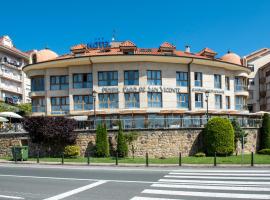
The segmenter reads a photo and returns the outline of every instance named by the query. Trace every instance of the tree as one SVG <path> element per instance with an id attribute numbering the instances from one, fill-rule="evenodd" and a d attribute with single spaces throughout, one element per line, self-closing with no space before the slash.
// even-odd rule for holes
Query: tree
<path id="1" fill-rule="evenodd" d="M 106 126 L 100 124 L 97 126 L 96 135 L 96 156 L 99 157 L 108 157 L 109 155 L 109 144 L 107 132 Z"/>
<path id="2" fill-rule="evenodd" d="M 128 144 L 131 145 L 132 151 L 132 156 L 134 160 L 134 157 L 135 151 L 133 142 L 136 140 L 137 140 L 138 136 L 139 136 L 137 132 L 130 132 L 126 134 L 125 133 L 125 138 Z"/>
<path id="3" fill-rule="evenodd" d="M 236 151 L 237 143 L 240 142 L 241 142 L 242 146 L 247 142 L 245 139 L 246 138 L 248 134 L 241 128 L 239 123 L 238 122 L 236 118 L 233 118 L 231 121 L 234 131 L 235 135 L 234 140 L 235 145 L 235 149 Z"/>
<path id="4" fill-rule="evenodd" d="M 233 153 L 234 149 L 234 131 L 231 123 L 229 119 L 222 118 L 218 117 L 214 117 L 209 120 L 203 131 L 204 145 L 207 155 L 213 156 L 215 152 L 219 155 L 230 155 Z"/>
<path id="5" fill-rule="evenodd" d="M 72 130 L 74 130 L 76 125 L 76 121 L 74 119 L 70 119 L 63 117 L 54 117 L 40 116 L 38 117 L 25 117 L 23 121 L 23 125 L 25 130 L 29 133 L 29 136 L 32 142 L 41 145 L 46 145 L 52 147 L 61 147 L 63 151 L 64 146 L 69 145 L 75 144 L 77 136 L 77 133 Z"/>
<path id="6" fill-rule="evenodd" d="M 125 138 L 123 133 L 122 124 L 120 120 L 118 124 L 119 128 L 117 136 L 117 152 L 119 157 L 126 157 L 128 154 L 128 146 L 126 140 L 126 138 Z"/>
<path id="7" fill-rule="evenodd" d="M 263 117 L 261 131 L 261 149 L 270 149 L 270 115 L 266 113 L 265 113 Z"/>
<path id="8" fill-rule="evenodd" d="M 30 115 L 32 112 L 32 105 L 29 103 L 24 103 L 22 104 L 18 104 L 17 107 L 19 110 L 19 114 L 23 116 L 28 115 Z"/>

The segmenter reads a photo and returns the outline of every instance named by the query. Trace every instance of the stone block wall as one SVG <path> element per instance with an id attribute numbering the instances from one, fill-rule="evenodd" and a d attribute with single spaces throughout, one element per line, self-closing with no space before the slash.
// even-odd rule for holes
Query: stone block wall
<path id="1" fill-rule="evenodd" d="M 132 144 L 134 148 L 134 157 L 144 157 L 147 151 L 150 158 L 160 158 L 177 157 L 181 151 L 183 156 L 193 155 L 198 152 L 202 150 L 203 145 L 202 143 L 201 128 L 196 128 L 192 129 L 164 130 L 144 130 L 136 131 L 139 137 L 129 145 L 129 156 L 133 156 L 132 148 Z M 29 153 L 31 157 L 37 155 L 38 146 L 30 142 L 26 133 L 24 134 L 0 134 L 0 157 L 10 156 L 11 152 L 10 150 L 13 145 L 25 145 L 28 141 L 29 149 Z M 88 152 L 92 156 L 94 155 L 95 139 L 95 133 L 91 132 L 80 132 L 78 137 L 76 143 L 81 149 L 81 156 L 86 156 Z M 247 140 L 245 147 L 245 153 L 248 153 L 254 150 L 258 150 L 259 146 L 259 138 L 258 129 L 251 129 L 244 129 L 248 133 Z M 116 136 L 117 132 L 108 132 L 111 154 L 113 155 L 116 149 Z M 52 149 L 48 149 L 48 147 L 42 147 L 40 153 L 41 156 L 53 155 L 57 150 L 60 156 L 61 154 L 57 148 Z M 238 143 L 238 152 L 240 152 L 241 145 Z"/>

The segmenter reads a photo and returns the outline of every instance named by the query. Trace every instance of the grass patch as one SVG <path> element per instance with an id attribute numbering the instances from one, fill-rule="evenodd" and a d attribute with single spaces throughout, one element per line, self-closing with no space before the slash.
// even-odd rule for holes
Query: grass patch
<path id="1" fill-rule="evenodd" d="M 251 155 L 249 154 L 245 154 L 243 158 L 243 163 L 242 161 L 242 157 L 241 155 L 235 156 L 221 157 L 217 157 L 217 164 L 250 164 L 251 162 Z M 182 164 L 213 164 L 214 160 L 214 157 L 195 157 L 191 156 L 189 157 L 182 157 Z M 149 158 L 149 164 L 178 164 L 179 161 L 177 156 L 172 158 L 167 158 L 163 159 L 155 158 Z M 123 163 L 132 164 L 145 164 L 145 158 L 119 158 L 118 161 L 119 164 Z M 254 159 L 255 164 L 270 164 L 270 155 L 267 155 L 255 154 Z M 115 163 L 115 159 L 114 157 L 102 158 L 90 157 L 90 163 Z M 87 163 L 87 158 L 83 157 L 78 157 L 80 158 L 65 158 L 65 162 L 86 163 Z M 45 157 L 47 158 L 40 158 L 40 162 L 57 162 L 61 163 L 61 158 L 51 158 Z M 0 159 L 8 160 L 12 160 L 12 158 L 10 157 L 5 157 Z M 30 158 L 27 160 L 32 161 L 36 161 L 36 158 Z"/>

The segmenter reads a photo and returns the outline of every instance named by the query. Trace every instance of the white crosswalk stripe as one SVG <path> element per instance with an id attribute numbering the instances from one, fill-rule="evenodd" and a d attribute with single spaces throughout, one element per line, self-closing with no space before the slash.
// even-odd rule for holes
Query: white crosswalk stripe
<path id="1" fill-rule="evenodd" d="M 148 189 L 143 190 L 141 194 L 134 197 L 130 200 L 181 200 L 210 198 L 219 199 L 250 199 L 259 200 L 266 199 L 270 200 L 270 170 L 262 170 L 258 169 L 254 170 L 247 170 L 207 169 L 180 169 L 171 171 L 168 175 L 166 175 L 157 182 L 152 184 Z"/>

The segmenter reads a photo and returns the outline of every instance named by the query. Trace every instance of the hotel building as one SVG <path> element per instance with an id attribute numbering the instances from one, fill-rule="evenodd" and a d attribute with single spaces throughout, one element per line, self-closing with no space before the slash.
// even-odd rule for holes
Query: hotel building
<path id="1" fill-rule="evenodd" d="M 237 54 L 229 52 L 220 58 L 216 57 L 217 53 L 207 47 L 197 53 L 191 53 L 189 46 L 183 51 L 177 50 L 175 46 L 166 41 L 157 48 L 140 48 L 130 41 L 123 42 L 112 42 L 107 47 L 103 45 L 92 47 L 82 44 L 72 47 L 69 54 L 59 56 L 54 52 L 48 49 L 44 49 L 31 54 L 31 63 L 22 69 L 31 80 L 31 95 L 33 110 L 33 115 L 55 115 L 78 116 L 88 116 L 88 119 L 104 119 L 108 120 L 119 119 L 133 119 L 133 125 L 126 121 L 126 127 L 133 126 L 137 128 L 145 126 L 145 119 L 162 119 L 154 124 L 161 127 L 165 122 L 171 126 L 176 125 L 172 119 L 180 118 L 182 119 L 206 116 L 207 112 L 211 115 L 244 115 L 248 113 L 247 107 L 248 91 L 248 77 L 251 71 Z"/>
<path id="2" fill-rule="evenodd" d="M 9 36 L 2 36 L 0 39 L 0 100 L 5 102 L 14 104 L 21 103 L 29 103 L 31 100 L 29 96 L 30 90 L 30 80 L 26 76 L 26 74 L 22 71 L 22 67 L 27 64 L 29 64 L 29 55 L 15 48 Z"/>

